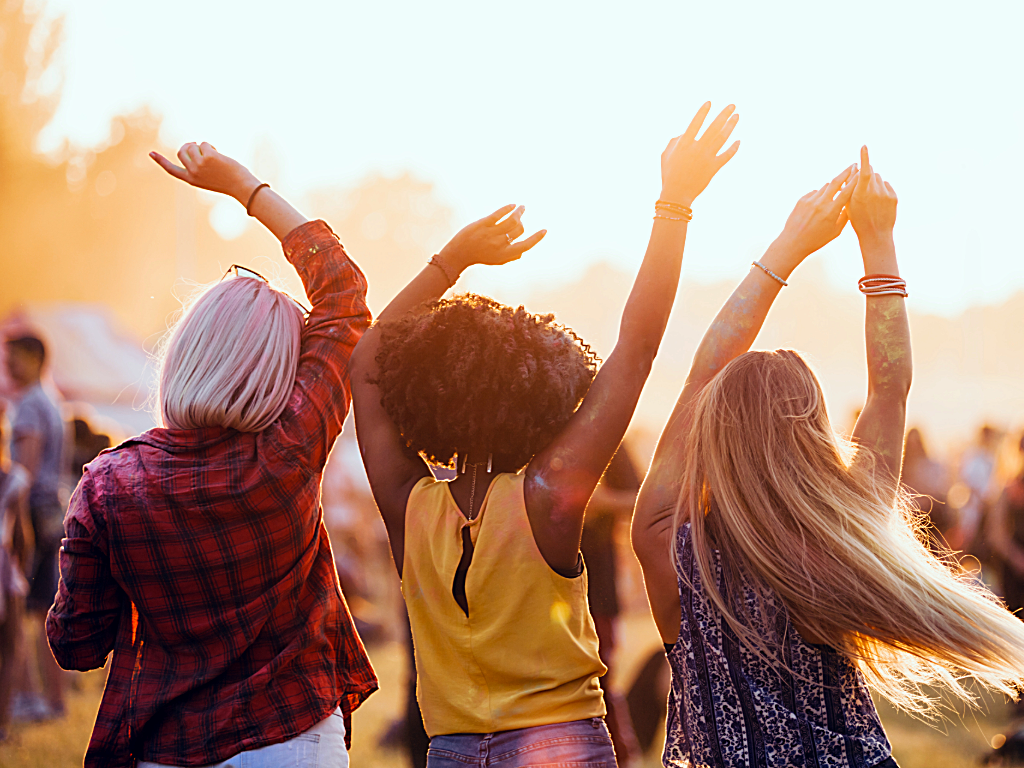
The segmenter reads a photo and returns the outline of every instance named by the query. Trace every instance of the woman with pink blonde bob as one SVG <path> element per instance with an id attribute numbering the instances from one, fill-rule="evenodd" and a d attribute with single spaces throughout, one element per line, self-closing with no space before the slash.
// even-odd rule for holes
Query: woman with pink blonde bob
<path id="1" fill-rule="evenodd" d="M 246 277 L 241 279 L 224 280 L 206 289 L 194 299 L 170 335 L 162 355 L 158 398 L 160 419 L 163 426 L 182 429 L 218 426 L 233 428 L 241 432 L 262 432 L 283 413 L 295 382 L 304 322 L 303 310 L 296 302 L 261 279 Z"/>
<path id="2" fill-rule="evenodd" d="M 158 397 L 160 426 L 105 452 L 87 466 L 69 505 L 60 557 L 61 582 L 45 626 L 51 648 L 60 666 L 81 671 L 101 667 L 113 651 L 108 678 L 85 759 L 85 766 L 234 765 L 243 753 L 248 764 L 314 764 L 346 765 L 350 714 L 378 685 L 341 593 L 319 503 L 320 475 L 349 407 L 348 358 L 369 322 L 365 279 L 325 222 L 308 220 L 242 166 L 207 143 L 185 145 L 179 152 L 180 166 L 153 152 L 152 158 L 171 175 L 194 186 L 233 196 L 278 238 L 313 304 L 309 313 L 254 272 L 237 266 L 190 304 L 171 333 L 162 354 Z"/>

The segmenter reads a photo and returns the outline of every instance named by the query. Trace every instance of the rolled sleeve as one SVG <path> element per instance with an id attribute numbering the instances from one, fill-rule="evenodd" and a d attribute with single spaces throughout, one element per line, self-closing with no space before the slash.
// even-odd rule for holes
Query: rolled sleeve
<path id="1" fill-rule="evenodd" d="M 281 453 L 302 462 L 314 472 L 322 469 L 332 445 L 339 433 L 350 406 L 349 360 L 356 344 L 370 324 L 371 316 L 366 301 L 367 282 L 359 268 L 348 256 L 337 237 L 324 221 L 310 221 L 294 230 L 281 242 L 285 256 L 296 268 L 313 306 L 303 331 L 295 388 L 274 437 Z"/>

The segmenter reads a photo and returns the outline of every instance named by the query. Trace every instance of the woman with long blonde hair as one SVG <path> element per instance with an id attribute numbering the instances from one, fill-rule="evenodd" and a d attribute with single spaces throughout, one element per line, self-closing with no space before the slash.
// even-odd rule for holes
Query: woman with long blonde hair
<path id="1" fill-rule="evenodd" d="M 673 676 L 664 762 L 671 766 L 896 766 L 869 693 L 869 686 L 897 706 L 928 717 L 936 703 L 927 686 L 940 683 L 964 700 L 973 700 L 961 681 L 967 675 L 992 688 L 1015 696 L 1024 681 L 1024 627 L 995 597 L 930 552 L 920 519 L 899 490 L 905 411 L 912 370 L 905 283 L 899 276 L 892 235 L 897 201 L 893 188 L 872 170 L 864 147 L 859 172 L 852 166 L 826 186 L 801 198 L 781 234 L 729 299 L 705 335 L 639 497 L 631 532 L 655 619 L 667 648 Z M 800 355 L 790 350 L 748 352 L 773 301 L 798 263 L 839 235 L 849 219 L 859 238 L 866 274 L 859 284 L 867 299 L 868 397 L 850 442 L 834 434 L 819 383 Z"/>

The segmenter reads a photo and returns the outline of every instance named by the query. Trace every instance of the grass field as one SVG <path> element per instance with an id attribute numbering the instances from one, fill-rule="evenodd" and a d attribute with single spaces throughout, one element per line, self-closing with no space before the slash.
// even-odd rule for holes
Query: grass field
<path id="1" fill-rule="evenodd" d="M 937 729 L 902 715 L 883 705 L 879 708 L 897 760 L 902 768 L 964 768 L 975 765 L 989 747 L 989 742 L 1008 722 L 1008 708 L 989 698 L 986 702 L 987 713 L 956 721 L 948 720 Z M 69 698 L 68 716 L 62 721 L 33 725 L 16 726 L 9 741 L 0 745 L 0 768 L 73 768 L 81 765 L 106 673 L 100 670 L 79 676 Z M 400 711 L 405 658 L 400 645 L 388 642 L 368 649 L 382 686 L 354 715 L 351 760 L 352 768 L 401 768 L 407 764 L 403 753 L 378 748 L 379 737 Z M 624 653 L 620 663 L 622 680 L 631 680 L 636 665 L 659 643 L 649 616 L 636 616 L 625 622 L 621 647 Z M 644 768 L 661 765 L 657 750 L 648 755 Z"/>

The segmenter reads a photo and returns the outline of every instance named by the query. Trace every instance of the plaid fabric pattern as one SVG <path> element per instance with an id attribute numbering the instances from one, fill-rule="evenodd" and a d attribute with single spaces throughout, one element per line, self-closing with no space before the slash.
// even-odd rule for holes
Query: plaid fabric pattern
<path id="1" fill-rule="evenodd" d="M 341 591 L 319 503 L 321 472 L 350 405 L 348 358 L 371 319 L 365 302 L 366 280 L 326 224 L 315 220 L 296 229 L 283 241 L 285 255 L 296 266 L 314 306 L 303 333 L 296 383 L 279 421 L 259 434 L 217 428 L 189 430 L 154 429 L 104 453 L 88 466 L 69 507 L 60 557 L 61 582 L 45 624 L 51 648 L 62 668 L 84 670 L 101 667 L 110 651 L 114 653 L 84 766 L 133 766 L 137 759 L 192 767 L 218 762 L 240 752 L 287 740 L 307 730 L 340 705 L 350 726 L 350 714 L 378 685 Z"/>

